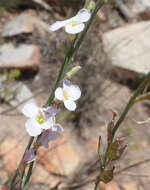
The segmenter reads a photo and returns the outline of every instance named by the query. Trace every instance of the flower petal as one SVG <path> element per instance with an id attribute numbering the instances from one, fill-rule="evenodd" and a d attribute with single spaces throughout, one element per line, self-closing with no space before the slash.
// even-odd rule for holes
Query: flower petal
<path id="1" fill-rule="evenodd" d="M 42 131 L 41 126 L 41 125 L 37 123 L 34 119 L 28 119 L 25 124 L 26 129 L 27 131 L 30 136 L 36 136 L 40 135 Z"/>
<path id="2" fill-rule="evenodd" d="M 86 9 L 82 9 L 77 13 L 76 17 L 77 15 L 76 19 L 80 21 L 80 24 L 82 22 L 86 22 L 90 19 L 91 15 L 90 11 Z M 78 17 L 78 18 L 77 19 L 77 17 Z"/>
<path id="3" fill-rule="evenodd" d="M 47 118 L 51 117 L 56 116 L 56 115 L 59 111 L 59 109 L 55 107 L 52 106 L 48 106 L 50 107 L 43 108 L 44 113 L 46 114 Z"/>
<path id="4" fill-rule="evenodd" d="M 76 103 L 74 101 L 70 100 L 65 100 L 64 103 L 64 105 L 68 110 L 73 111 L 76 109 Z"/>
<path id="5" fill-rule="evenodd" d="M 65 88 L 71 87 L 73 84 L 70 80 L 63 80 L 63 88 L 65 91 Z"/>
<path id="6" fill-rule="evenodd" d="M 64 99 L 63 94 L 63 89 L 59 87 L 55 90 L 55 98 L 62 101 Z"/>
<path id="7" fill-rule="evenodd" d="M 59 124 L 54 124 L 51 129 L 52 131 L 56 131 L 60 132 L 60 133 L 64 131 L 63 127 Z"/>
<path id="8" fill-rule="evenodd" d="M 40 125 L 42 129 L 45 129 L 46 130 L 51 128 L 55 123 L 55 117 L 49 117 L 51 118 L 47 118 L 49 119 L 44 123 Z"/>
<path id="9" fill-rule="evenodd" d="M 42 136 L 41 136 L 40 140 L 42 144 L 45 148 L 48 148 L 49 139 L 49 135 L 50 129 L 46 130 L 42 132 Z"/>
<path id="10" fill-rule="evenodd" d="M 53 129 L 55 130 L 50 129 L 43 131 L 41 138 L 41 142 L 44 147 L 48 148 L 48 145 L 49 141 L 52 141 L 58 138 L 61 132 L 63 132 L 63 129 L 61 125 L 58 124 L 54 125 Z"/>
<path id="11" fill-rule="evenodd" d="M 85 24 L 84 23 L 80 23 L 78 24 L 77 24 L 73 26 L 69 24 L 66 24 L 65 27 L 65 31 L 70 34 L 76 34 L 82 32 L 85 26 Z"/>
<path id="12" fill-rule="evenodd" d="M 26 116 L 30 118 L 35 117 L 38 113 L 40 108 L 35 105 L 36 104 L 30 103 L 28 104 L 26 104 L 23 106 L 22 113 Z"/>
<path id="13" fill-rule="evenodd" d="M 48 136 L 49 141 L 52 141 L 57 139 L 60 134 L 58 131 L 50 131 L 49 134 L 49 138 Z"/>
<path id="14" fill-rule="evenodd" d="M 66 22 L 64 21 L 56 21 L 55 23 L 51 25 L 49 29 L 52 31 L 55 31 L 65 26 Z"/>
<path id="15" fill-rule="evenodd" d="M 75 101 L 75 100 L 79 99 L 81 95 L 81 91 L 79 87 L 78 86 L 73 84 L 68 80 L 64 80 L 63 85 L 63 91 L 64 89 L 67 93 L 68 91 L 68 94 L 70 94 L 69 100 Z"/>
<path id="16" fill-rule="evenodd" d="M 23 162 L 28 163 L 29 163 L 35 160 L 35 150 L 36 149 L 32 148 L 28 150 L 27 149 L 23 158 Z"/>

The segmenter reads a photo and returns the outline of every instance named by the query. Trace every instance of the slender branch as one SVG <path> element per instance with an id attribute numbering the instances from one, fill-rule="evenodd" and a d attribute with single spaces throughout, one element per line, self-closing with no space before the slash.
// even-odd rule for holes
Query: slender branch
<path id="1" fill-rule="evenodd" d="M 21 166 L 22 160 L 24 156 L 23 154 L 23 156 L 20 162 L 19 166 L 16 171 L 15 174 L 12 179 L 10 185 L 10 190 L 12 190 L 16 179 L 18 177 L 20 168 Z M 25 154 L 26 150 L 28 150 L 31 146 L 33 142 L 34 138 L 32 137 L 31 137 L 25 150 L 24 154 Z M 24 174 L 24 171 L 23 172 Z M 23 176 L 22 175 L 22 177 L 23 177 Z"/>
<path id="2" fill-rule="evenodd" d="M 31 164 L 29 166 L 25 180 L 24 185 L 23 183 L 23 188 L 27 185 L 29 181 L 32 174 L 32 170 L 34 165 L 34 162 L 31 162 Z"/>
<path id="3" fill-rule="evenodd" d="M 137 174 L 129 172 L 124 172 L 120 174 L 123 175 L 134 177 L 137 177 L 140 178 L 138 177 L 142 178 L 140 177 L 146 178 L 150 178 L 150 175 L 141 174 Z"/>
<path id="4" fill-rule="evenodd" d="M 134 167 L 136 167 L 140 165 L 144 164 L 148 162 L 150 162 L 150 158 L 148 159 L 147 159 L 134 163 L 123 168 L 115 172 L 114 174 L 117 175 L 125 171 Z"/>
<path id="5" fill-rule="evenodd" d="M 26 169 L 26 165 L 24 165 L 23 168 L 20 179 L 20 183 L 19 181 L 20 185 L 20 189 L 22 189 L 23 180 Z"/>
<path id="6" fill-rule="evenodd" d="M 106 165 L 107 159 L 107 155 L 109 151 L 111 144 L 112 143 L 116 133 L 118 129 L 124 120 L 127 114 L 131 108 L 133 106 L 136 99 L 140 94 L 142 94 L 145 88 L 149 82 L 150 80 L 150 71 L 146 76 L 144 80 L 141 83 L 134 93 L 129 100 L 125 108 L 120 117 L 116 123 L 112 131 L 112 136 L 109 146 L 107 148 L 104 158 L 103 167 L 107 166 Z"/>
<path id="7" fill-rule="evenodd" d="M 130 99 L 123 112 L 115 125 L 112 132 L 112 141 L 114 137 L 117 130 L 118 129 L 125 118 L 130 109 L 134 103 L 134 102 L 139 95 L 142 94 L 145 88 L 149 82 L 150 80 L 150 71 L 146 76 L 145 78 L 141 83 Z"/>
<path id="8" fill-rule="evenodd" d="M 30 137 L 30 139 L 26 149 L 27 150 L 30 148 L 34 140 L 34 137 Z"/>
<path id="9" fill-rule="evenodd" d="M 142 94 L 147 86 L 148 83 L 149 85 L 150 79 L 150 73 L 149 71 L 145 78 L 141 83 L 134 93 L 129 100 L 125 108 L 120 117 L 116 123 L 112 131 L 112 136 L 109 144 L 108 144 L 104 157 L 103 164 L 102 166 L 104 170 L 107 164 L 108 153 L 114 138 L 117 131 L 119 127 L 120 127 L 126 116 L 129 111 L 134 104 L 136 100 L 137 100 L 139 95 Z M 97 190 L 100 180 L 99 181 L 97 180 L 95 184 L 95 186 L 94 190 Z M 123 171 L 127 168 L 120 170 Z M 132 167 L 132 166 L 128 166 L 131 167 Z M 136 165 L 132 165 L 134 166 Z"/>
<path id="10" fill-rule="evenodd" d="M 19 174 L 19 170 L 17 169 L 11 181 L 10 186 L 10 190 L 14 190 L 13 189 L 15 182 L 16 179 Z"/>
<path id="11" fill-rule="evenodd" d="M 25 180 L 23 186 L 23 188 L 27 185 L 29 181 L 32 174 L 32 170 L 34 165 L 34 161 L 30 163 L 28 167 L 27 175 L 25 176 Z M 35 156 L 40 145 L 39 141 L 41 136 L 40 134 L 37 138 L 35 144 L 34 142 Z"/>
<path id="12" fill-rule="evenodd" d="M 97 190 L 99 188 L 99 184 L 100 182 L 99 177 L 98 177 L 95 184 L 94 190 Z"/>
<path id="13" fill-rule="evenodd" d="M 145 100 L 150 100 L 150 92 L 146 93 L 136 98 L 134 102 L 135 103 Z"/>

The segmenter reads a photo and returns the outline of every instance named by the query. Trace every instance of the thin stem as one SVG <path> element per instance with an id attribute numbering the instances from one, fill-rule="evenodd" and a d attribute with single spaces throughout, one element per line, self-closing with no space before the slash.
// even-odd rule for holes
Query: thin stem
<path id="1" fill-rule="evenodd" d="M 25 180 L 23 186 L 23 188 L 27 185 L 29 181 L 32 174 L 32 170 L 34 165 L 34 161 L 30 163 L 28 169 L 26 177 L 25 175 Z M 36 140 L 36 141 L 34 145 L 35 151 L 35 156 L 37 152 L 37 150 L 40 145 L 38 142 L 41 136 L 42 135 L 39 135 Z"/>
<path id="2" fill-rule="evenodd" d="M 100 181 L 98 179 L 95 184 L 94 190 L 98 190 Z"/>
<path id="3" fill-rule="evenodd" d="M 125 171 L 134 167 L 136 167 L 140 165 L 147 163 L 145 162 L 150 162 L 150 158 L 148 159 L 147 159 L 134 163 L 123 168 L 115 172 L 114 174 L 117 175 Z"/>
<path id="4" fill-rule="evenodd" d="M 146 93 L 140 96 L 135 99 L 134 103 L 140 102 L 141 101 L 150 99 L 150 92 L 149 92 L 147 93 Z"/>
<path id="5" fill-rule="evenodd" d="M 142 93 L 149 82 L 150 80 L 150 71 L 146 76 L 145 78 L 141 83 L 137 89 L 134 93 L 132 97 L 130 99 L 124 110 L 119 119 L 115 125 L 112 132 L 112 141 L 114 137 L 117 130 L 118 129 L 125 118 L 130 109 L 134 103 L 134 102 L 139 95 L 142 94 Z"/>
<path id="6" fill-rule="evenodd" d="M 14 184 L 16 179 L 19 174 L 19 170 L 17 169 L 14 176 L 13 177 L 10 184 L 10 190 L 13 190 Z"/>
<path id="7" fill-rule="evenodd" d="M 32 174 L 32 170 L 34 165 L 34 162 L 31 162 L 31 164 L 29 166 L 25 180 L 23 187 L 24 188 L 28 183 Z"/>
<path id="8" fill-rule="evenodd" d="M 132 177 L 136 177 L 137 178 L 138 177 L 139 178 L 143 177 L 141 178 L 150 178 L 150 175 L 140 174 L 133 173 L 129 172 L 124 172 L 120 174 L 123 175 Z"/>
<path id="9" fill-rule="evenodd" d="M 124 120 L 127 114 L 131 108 L 133 106 L 136 99 L 140 94 L 142 94 L 145 88 L 149 82 L 150 80 L 150 71 L 146 76 L 144 80 L 141 83 L 134 93 L 131 97 L 125 108 L 120 117 L 116 123 L 112 131 L 112 136 L 109 146 L 107 148 L 104 158 L 103 167 L 107 166 L 106 165 L 107 159 L 107 154 L 108 154 L 111 143 L 112 143 L 116 133 L 121 124 Z"/>
<path id="10" fill-rule="evenodd" d="M 22 185 L 24 176 L 26 170 L 26 166 L 24 166 L 20 179 L 20 189 L 22 189 Z"/>
<path id="11" fill-rule="evenodd" d="M 20 168 L 22 161 L 22 160 L 21 160 L 19 165 L 15 173 L 15 174 L 12 179 L 10 185 L 10 190 L 12 190 L 16 179 L 18 177 Z M 27 149 L 28 150 L 30 148 L 33 142 L 34 138 L 32 137 L 31 137 L 25 150 L 24 154 L 22 158 L 23 159 L 24 156 Z"/>
<path id="12" fill-rule="evenodd" d="M 20 164 L 21 165 L 23 159 L 26 151 L 29 149 L 30 149 L 31 146 L 34 140 L 34 137 L 31 137 L 28 144 L 24 153 L 21 161 Z M 22 188 L 23 180 L 26 169 L 26 166 L 28 165 L 24 165 L 23 168 L 21 176 L 20 180 L 21 178 L 20 183 L 20 188 Z"/>
<path id="13" fill-rule="evenodd" d="M 34 140 L 34 137 L 30 137 L 30 139 L 26 149 L 27 150 L 30 148 Z"/>

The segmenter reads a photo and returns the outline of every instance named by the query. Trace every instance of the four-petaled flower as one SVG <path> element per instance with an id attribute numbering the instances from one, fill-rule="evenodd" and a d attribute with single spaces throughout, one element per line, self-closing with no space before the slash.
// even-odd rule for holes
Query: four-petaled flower
<path id="1" fill-rule="evenodd" d="M 86 9 L 81 9 L 77 14 L 77 15 L 69 19 L 67 19 L 63 21 L 57 21 L 53 24 L 50 26 L 50 30 L 53 31 L 55 31 L 63 27 L 64 27 L 66 32 L 70 34 L 75 34 L 79 33 L 83 30 L 85 26 L 84 22 L 86 22 L 90 19 L 91 15 L 90 11 L 89 11 Z"/>
<path id="2" fill-rule="evenodd" d="M 64 80 L 63 83 L 63 88 L 58 87 L 55 92 L 55 98 L 59 100 L 64 102 L 64 105 L 68 110 L 73 111 L 76 109 L 76 105 L 75 101 L 80 98 L 81 94 L 81 92 L 80 88 L 76 85 L 72 84 L 69 80 Z"/>
<path id="3" fill-rule="evenodd" d="M 46 130 L 52 128 L 55 123 L 55 116 L 58 111 L 56 108 L 50 107 L 45 108 L 41 108 L 36 105 L 32 103 L 29 103 L 24 106 L 22 110 L 22 113 L 29 118 L 26 122 L 25 125 L 27 131 L 30 136 L 35 136 L 33 137 L 40 135 L 43 130 Z"/>

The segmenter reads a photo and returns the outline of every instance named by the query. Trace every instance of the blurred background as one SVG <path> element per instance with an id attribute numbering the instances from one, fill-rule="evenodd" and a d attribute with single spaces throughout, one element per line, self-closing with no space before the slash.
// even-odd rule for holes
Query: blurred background
<path id="1" fill-rule="evenodd" d="M 76 189 L 81 190 L 90 190 L 94 188 L 93 180 L 98 173 L 99 167 L 97 155 L 98 138 L 101 134 L 103 146 L 105 146 L 107 129 L 106 127 L 112 116 L 112 110 L 116 110 L 120 115 L 133 92 L 150 69 L 150 0 L 110 0 L 98 13 L 96 18 L 78 54 L 75 58 L 74 65 L 78 65 L 82 66 L 81 71 L 71 80 L 75 83 L 79 85 L 82 91 L 82 97 L 80 98 L 76 112 L 71 112 L 63 111 L 59 116 L 59 121 L 65 129 L 64 133 L 58 140 L 51 142 L 48 149 L 40 148 L 29 189 L 36 190 L 72 190 Z M 56 32 L 49 32 L 49 25 L 53 23 L 57 20 L 62 20 L 70 17 L 76 13 L 85 4 L 84 0 L 0 0 L 0 184 L 4 183 L 12 174 L 15 170 L 24 150 L 29 138 L 24 126 L 26 118 L 21 113 L 22 105 L 26 102 L 36 102 L 40 107 L 44 104 L 48 97 L 58 73 L 66 52 L 71 42 L 64 30 L 60 30 Z M 147 121 L 150 116 L 150 102 L 146 101 L 141 103 L 137 103 L 131 110 L 118 133 L 118 136 L 125 136 L 128 147 L 120 160 L 115 163 L 117 171 L 133 163 L 138 163 L 137 165 L 115 176 L 113 181 L 107 185 L 103 185 L 103 189 L 108 190 L 149 190 L 150 182 L 150 151 L 149 147 L 150 143 L 150 122 Z M 146 120 L 147 122 L 138 123 Z"/>

